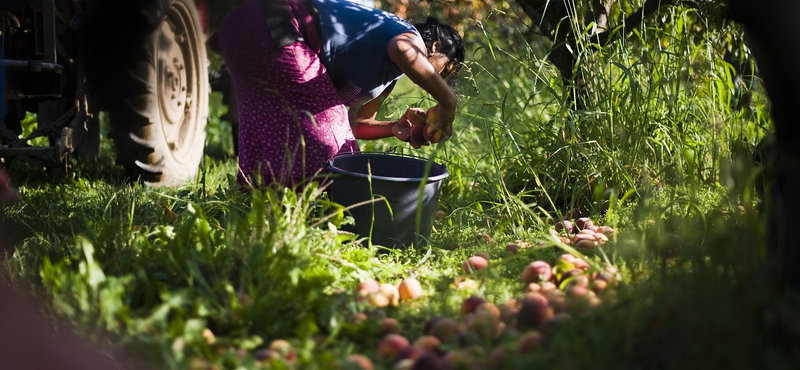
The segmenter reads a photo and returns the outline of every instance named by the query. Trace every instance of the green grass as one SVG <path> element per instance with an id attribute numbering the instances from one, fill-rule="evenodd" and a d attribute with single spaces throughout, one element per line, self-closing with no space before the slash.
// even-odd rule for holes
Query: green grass
<path id="1" fill-rule="evenodd" d="M 361 143 L 362 150 L 396 150 L 445 162 L 451 175 L 443 185 L 439 206 L 447 216 L 435 222 L 429 246 L 382 254 L 337 231 L 336 207 L 324 201 L 324 190 L 313 185 L 299 192 L 280 188 L 246 194 L 235 185 L 235 159 L 219 96 L 213 95 L 206 156 L 199 179 L 174 189 L 155 189 L 127 184 L 121 169 L 113 165 L 113 144 L 104 140 L 101 156 L 94 162 L 73 162 L 68 174 L 24 161 L 14 162 L 9 170 L 24 199 L 0 215 L 10 246 L 3 261 L 11 283 L 21 291 L 32 288 L 48 315 L 68 322 L 89 341 L 106 342 L 166 369 L 268 367 L 255 356 L 275 339 L 289 339 L 299 356 L 294 364 L 271 363 L 272 368 L 334 368 L 352 352 L 372 356 L 378 368 L 393 368 L 392 362 L 376 358 L 382 316 L 398 318 L 408 339 L 418 338 L 428 317 L 449 316 L 465 320 L 460 312 L 462 299 L 475 294 L 499 305 L 526 292 L 519 273 L 535 258 L 552 262 L 567 249 L 546 234 L 554 220 L 584 216 L 619 229 L 619 237 L 586 257 L 596 266 L 614 265 L 620 272 L 617 303 L 603 306 L 556 327 L 542 348 L 524 355 L 515 352 L 519 333 L 510 330 L 496 340 L 465 338 L 463 352 L 477 368 L 639 369 L 794 368 L 800 347 L 799 305 L 775 283 L 776 267 L 766 253 L 764 219 L 753 184 L 759 169 L 749 162 L 750 151 L 770 127 L 765 96 L 758 89 L 744 109 L 732 108 L 733 81 L 721 50 L 740 41 L 741 30 L 731 25 L 704 26 L 703 13 L 675 7 L 621 43 L 582 57 L 591 95 L 586 111 L 570 111 L 558 74 L 546 59 L 547 45 L 503 12 L 487 13 L 481 22 L 465 22 L 469 58 L 457 84 L 460 101 L 453 139 L 444 144 L 415 151 L 393 139 Z M 427 294 L 421 299 L 377 310 L 354 300 L 353 288 L 367 277 L 394 284 L 411 275 L 420 280 Z M 397 118 L 408 106 L 428 107 L 434 102 L 404 79 L 378 115 Z M 466 277 L 460 262 L 479 251 L 491 255 L 489 268 L 471 274 L 477 285 L 455 290 L 454 281 Z M 505 251 L 505 245 L 521 238 L 536 246 L 516 254 Z M 487 364 L 493 351 L 506 354 L 505 366 Z M 485 232 L 494 239 L 488 244 L 475 237 Z M 367 313 L 366 322 L 353 321 L 356 313 Z M 216 335 L 212 343 L 203 335 L 206 328 Z"/>

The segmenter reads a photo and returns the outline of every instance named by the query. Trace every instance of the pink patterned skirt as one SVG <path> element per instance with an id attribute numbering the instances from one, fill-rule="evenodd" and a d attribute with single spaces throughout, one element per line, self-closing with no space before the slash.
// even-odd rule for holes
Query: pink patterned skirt
<path id="1" fill-rule="evenodd" d="M 336 89 L 316 54 L 302 41 L 278 49 L 272 41 L 267 23 L 258 1 L 251 0 L 230 13 L 219 32 L 220 49 L 235 86 L 239 119 L 239 183 L 256 184 L 259 176 L 263 185 L 278 182 L 290 187 L 326 171 L 329 159 L 337 153 L 359 151 L 350 126 L 346 108 L 338 97 Z"/>

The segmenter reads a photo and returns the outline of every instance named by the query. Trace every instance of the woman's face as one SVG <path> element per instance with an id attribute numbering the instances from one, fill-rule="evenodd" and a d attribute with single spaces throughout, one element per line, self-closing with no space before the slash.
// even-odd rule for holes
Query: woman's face
<path id="1" fill-rule="evenodd" d="M 455 65 L 447 55 L 438 52 L 434 52 L 429 55 L 429 59 L 431 63 L 442 78 L 448 77 L 455 69 Z"/>
<path id="2" fill-rule="evenodd" d="M 439 42 L 435 41 L 432 46 L 428 57 L 435 69 L 440 75 L 442 78 L 446 78 L 453 73 L 456 69 L 456 64 L 445 54 L 438 52 L 439 48 Z"/>

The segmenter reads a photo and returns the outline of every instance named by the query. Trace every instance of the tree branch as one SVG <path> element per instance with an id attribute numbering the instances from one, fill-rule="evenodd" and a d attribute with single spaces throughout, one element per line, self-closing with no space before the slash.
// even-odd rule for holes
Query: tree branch
<path id="1" fill-rule="evenodd" d="M 643 6 L 625 19 L 618 32 L 604 32 L 598 35 L 599 45 L 606 46 L 617 39 L 615 38 L 619 35 L 626 35 L 631 32 L 631 30 L 639 26 L 648 18 L 659 10 L 663 6 L 673 5 L 674 0 L 647 0 Z"/>

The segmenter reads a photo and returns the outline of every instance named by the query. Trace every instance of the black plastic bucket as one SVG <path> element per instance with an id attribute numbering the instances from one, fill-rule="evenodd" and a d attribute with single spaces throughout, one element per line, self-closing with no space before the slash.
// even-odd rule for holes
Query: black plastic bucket
<path id="1" fill-rule="evenodd" d="M 442 181 L 449 175 L 444 165 L 430 162 L 423 158 L 391 153 L 356 152 L 334 156 L 330 161 L 329 168 L 335 175 L 329 189 L 329 195 L 332 201 L 347 207 L 381 196 L 385 198 L 366 204 L 354 207 L 349 210 L 355 221 L 355 225 L 346 225 L 341 228 L 363 237 L 370 237 L 373 244 L 392 248 L 403 249 L 413 244 L 417 246 L 425 245 L 430 236 L 433 220 L 437 207 Z"/>

